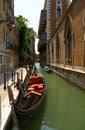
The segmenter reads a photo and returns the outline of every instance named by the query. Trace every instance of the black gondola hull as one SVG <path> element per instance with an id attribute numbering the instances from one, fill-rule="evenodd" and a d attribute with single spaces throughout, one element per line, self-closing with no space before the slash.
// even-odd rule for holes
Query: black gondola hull
<path id="1" fill-rule="evenodd" d="M 18 107 L 17 107 L 21 97 L 21 92 L 20 92 L 17 100 L 15 106 L 16 113 L 17 115 L 18 121 L 20 128 L 20 130 L 24 130 L 23 129 L 32 117 L 37 110 L 41 104 L 45 95 L 46 90 L 46 86 L 44 84 L 44 90 L 42 96 L 40 96 L 35 94 L 31 94 L 32 97 L 33 95 L 32 99 L 30 98 L 26 101 L 29 103 L 27 105 L 29 106 L 25 106 L 28 108 L 25 109 L 21 108 L 23 109 L 18 109 Z M 34 105 L 32 105 L 33 102 Z"/>

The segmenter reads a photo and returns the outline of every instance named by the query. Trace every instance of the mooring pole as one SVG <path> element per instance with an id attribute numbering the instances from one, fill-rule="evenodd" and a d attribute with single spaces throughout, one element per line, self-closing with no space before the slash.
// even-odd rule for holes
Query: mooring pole
<path id="1" fill-rule="evenodd" d="M 14 89 L 16 87 L 15 82 L 15 80 L 16 76 L 15 78 L 16 74 L 14 72 Z"/>
<path id="2" fill-rule="evenodd" d="M 23 69 L 21 69 L 21 81 L 23 81 Z"/>
<path id="3" fill-rule="evenodd" d="M 13 118 L 13 122 L 15 126 L 16 125 L 18 130 L 20 130 L 18 122 L 16 113 L 14 105 L 14 99 L 12 90 L 10 86 L 7 86 L 8 90 L 9 101 L 11 106 L 11 110 Z"/>
<path id="4" fill-rule="evenodd" d="M 6 73 L 4 73 L 4 90 L 6 90 Z"/>
<path id="5" fill-rule="evenodd" d="M 12 71 L 12 83 L 13 81 L 13 69 Z"/>
<path id="6" fill-rule="evenodd" d="M 19 82 L 18 84 L 19 77 L 19 73 L 17 71 L 17 89 L 19 86 Z"/>

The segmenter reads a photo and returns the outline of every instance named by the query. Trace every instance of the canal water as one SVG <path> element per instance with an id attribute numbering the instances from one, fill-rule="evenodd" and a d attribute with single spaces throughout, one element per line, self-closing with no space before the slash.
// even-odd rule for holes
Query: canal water
<path id="1" fill-rule="evenodd" d="M 76 86 L 64 79 L 60 77 L 56 74 L 52 73 L 49 73 L 45 72 L 41 67 L 40 70 L 42 73 L 45 79 L 46 86 L 47 88 L 45 97 L 40 107 L 33 117 L 32 118 L 28 123 L 24 130 L 85 130 L 85 90 L 81 89 L 80 88 Z M 13 125 L 13 127 L 12 130 L 16 130 Z"/>

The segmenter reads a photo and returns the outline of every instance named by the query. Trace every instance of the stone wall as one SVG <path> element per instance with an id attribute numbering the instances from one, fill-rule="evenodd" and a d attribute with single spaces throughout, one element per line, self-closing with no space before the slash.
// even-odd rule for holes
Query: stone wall
<path id="1" fill-rule="evenodd" d="M 65 78 L 69 80 L 79 86 L 85 89 L 85 36 L 84 38 L 85 34 L 85 0 L 82 0 L 82 3 L 81 0 L 73 0 L 72 4 L 70 6 L 66 12 L 66 13 L 62 19 L 61 23 L 59 25 L 54 34 L 49 41 L 50 53 L 50 65 L 52 70 L 60 75 Z M 66 24 L 66 19 L 67 21 L 69 17 L 71 25 L 72 32 L 71 37 L 72 35 L 72 56 L 70 60 L 67 60 L 65 56 L 66 51 L 65 48 L 65 27 L 69 25 Z M 57 54 L 56 52 L 57 44 L 56 40 L 57 42 L 56 36 L 57 38 L 57 32 L 59 36 L 59 59 L 57 59 Z M 53 46 L 53 50 L 52 52 L 52 48 Z M 59 60 L 59 62 L 56 61 Z"/>
<path id="2" fill-rule="evenodd" d="M 66 79 L 70 81 L 80 87 L 84 89 L 85 89 L 85 71 L 79 71 L 66 68 L 68 69 L 66 69 L 62 67 L 55 67 L 51 66 L 52 71 L 56 73 Z"/>
<path id="3" fill-rule="evenodd" d="M 59 37 L 59 42 L 60 46 L 59 55 L 59 64 L 61 64 L 65 66 L 69 65 L 70 67 L 71 65 L 73 69 L 74 66 L 78 66 L 83 67 L 85 63 L 84 64 L 85 58 L 85 47 L 84 43 L 85 45 L 84 36 L 85 32 L 84 27 L 85 22 L 84 20 L 85 12 L 85 8 L 84 10 L 85 6 L 84 5 L 85 1 L 83 0 L 81 3 L 81 0 L 74 0 L 70 7 L 68 9 L 60 24 L 56 30 L 55 33 L 49 41 L 49 45 L 50 47 L 51 48 L 52 44 L 54 45 L 52 46 L 56 46 L 53 43 L 55 43 L 56 44 L 56 34 L 58 31 Z M 71 20 L 72 32 L 72 56 L 70 60 L 66 61 L 65 56 L 65 29 L 66 20 L 68 16 Z M 57 65 L 57 60 L 55 57 L 54 63 L 50 62 L 51 66 L 53 64 Z M 50 57 L 50 61 L 52 61 L 52 53 L 50 48 Z M 54 53 L 55 51 L 56 53 L 56 47 L 54 47 Z M 54 41 L 55 39 L 55 42 L 52 41 Z"/>

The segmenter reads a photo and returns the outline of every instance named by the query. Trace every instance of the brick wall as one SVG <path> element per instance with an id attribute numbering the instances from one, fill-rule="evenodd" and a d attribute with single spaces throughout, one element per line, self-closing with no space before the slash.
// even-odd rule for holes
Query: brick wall
<path id="1" fill-rule="evenodd" d="M 59 64 L 65 66 L 63 65 L 67 65 L 71 67 L 78 66 L 83 67 L 84 65 L 84 50 L 85 52 L 84 47 L 84 35 L 83 20 L 85 13 L 84 15 L 85 1 L 83 0 L 82 1 L 81 3 L 81 0 L 74 0 L 71 5 L 68 9 L 61 22 L 61 23 L 55 32 L 55 33 L 52 37 L 49 42 L 50 47 L 51 49 L 51 46 L 53 39 L 56 40 L 55 35 L 56 37 L 56 33 L 57 31 L 59 32 L 60 46 L 60 55 Z M 68 62 L 68 64 L 65 60 L 65 46 L 64 42 L 65 38 L 64 40 L 65 25 L 66 19 L 68 15 L 71 17 L 73 30 L 73 38 L 72 45 L 73 43 L 72 48 L 72 57 L 71 62 Z M 57 65 L 56 60 L 56 58 L 53 59 L 55 59 L 54 64 Z M 54 49 L 57 49 L 55 47 L 54 47 Z M 52 62 L 51 58 L 50 61 Z M 54 44 L 56 42 L 55 40 Z M 54 50 L 55 53 L 56 50 L 55 50 Z M 52 58 L 52 56 L 49 57 Z M 51 56 L 51 51 L 50 54 Z"/>

